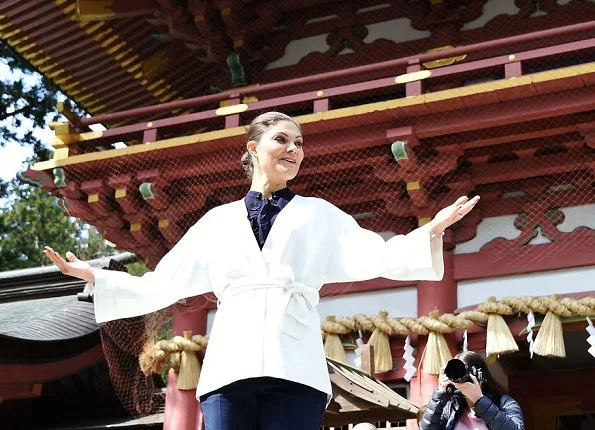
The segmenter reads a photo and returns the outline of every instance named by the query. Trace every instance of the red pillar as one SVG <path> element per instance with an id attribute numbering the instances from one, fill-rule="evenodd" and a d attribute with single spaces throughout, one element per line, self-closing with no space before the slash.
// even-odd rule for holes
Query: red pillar
<path id="1" fill-rule="evenodd" d="M 195 390 L 177 390 L 177 374 L 172 370 L 170 370 L 168 376 L 164 422 L 164 430 L 199 430 L 203 428 L 203 419 L 201 410 L 195 396 Z M 192 310 L 188 311 L 180 310 L 174 308 L 172 336 L 183 335 L 183 331 L 190 330 L 194 334 L 205 334 L 207 326 L 207 309 Z"/>
<path id="2" fill-rule="evenodd" d="M 453 268 L 454 257 L 451 252 L 444 252 L 444 257 L 445 273 L 442 281 L 437 282 L 431 281 L 420 281 L 417 285 L 417 310 L 418 316 L 426 315 L 431 311 L 436 309 L 443 313 L 451 312 L 457 308 L 457 284 L 454 278 L 454 266 Z M 423 373 L 422 368 L 410 382 L 410 400 L 419 406 L 424 405 L 429 401 L 433 392 L 437 386 L 437 377 Z M 425 348 L 427 340 L 425 336 L 419 336 L 417 344 L 417 353 L 415 366 L 419 368 L 419 361 Z M 446 335 L 446 339 L 452 354 L 456 348 L 454 338 Z M 408 428 L 415 428 L 412 423 L 408 423 Z"/>

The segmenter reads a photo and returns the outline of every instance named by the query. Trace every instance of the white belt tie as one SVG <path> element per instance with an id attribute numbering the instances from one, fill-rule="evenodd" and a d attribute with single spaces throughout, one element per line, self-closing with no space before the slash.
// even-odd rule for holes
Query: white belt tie
<path id="1" fill-rule="evenodd" d="M 290 281 L 284 284 L 275 284 L 271 283 L 263 284 L 245 284 L 238 287 L 236 291 L 226 294 L 219 300 L 219 304 L 229 298 L 257 290 L 272 288 L 282 288 L 284 300 L 283 311 L 281 321 L 278 330 L 283 333 L 292 337 L 299 338 L 304 331 L 309 325 L 310 311 L 316 307 L 319 302 L 319 294 L 317 289 L 304 284 Z"/>
<path id="2" fill-rule="evenodd" d="M 300 283 L 293 283 L 283 286 L 285 296 L 287 301 L 285 306 L 284 313 L 284 317 L 278 330 L 288 335 L 298 338 L 308 326 L 310 315 L 310 311 L 316 307 L 319 301 L 319 294 L 317 290 Z"/>

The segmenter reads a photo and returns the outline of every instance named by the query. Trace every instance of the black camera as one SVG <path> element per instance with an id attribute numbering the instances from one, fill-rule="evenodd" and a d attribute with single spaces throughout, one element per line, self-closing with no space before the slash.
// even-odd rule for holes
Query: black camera
<path id="1" fill-rule="evenodd" d="M 455 358 L 448 361 L 445 370 L 445 375 L 453 382 L 458 383 L 471 382 L 470 374 L 474 375 L 480 383 L 485 381 L 482 369 L 474 366 L 467 366 L 464 362 Z M 446 389 L 447 393 L 453 395 L 457 391 L 454 385 L 449 384 Z"/>

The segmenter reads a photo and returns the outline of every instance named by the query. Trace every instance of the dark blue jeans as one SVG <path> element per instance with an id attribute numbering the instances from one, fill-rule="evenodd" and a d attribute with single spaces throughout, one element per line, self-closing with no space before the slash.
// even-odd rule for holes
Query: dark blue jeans
<path id="1" fill-rule="evenodd" d="M 281 379 L 266 377 L 260 377 L 237 381 L 208 394 L 201 396 L 200 401 L 207 430 L 319 430 L 327 401 L 327 394 L 305 385 Z"/>

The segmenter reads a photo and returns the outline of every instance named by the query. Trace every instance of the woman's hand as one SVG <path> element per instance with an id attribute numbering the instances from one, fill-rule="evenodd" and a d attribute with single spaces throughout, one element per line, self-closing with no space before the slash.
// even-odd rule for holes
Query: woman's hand
<path id="1" fill-rule="evenodd" d="M 444 370 L 445 372 L 445 368 L 443 365 L 440 370 L 440 372 L 438 380 L 438 390 L 444 393 L 446 392 L 446 389 L 449 384 L 452 384 L 451 380 L 445 375 Z"/>
<path id="2" fill-rule="evenodd" d="M 433 231 L 438 234 L 444 231 L 448 227 L 458 221 L 459 221 L 467 214 L 471 211 L 480 199 L 480 197 L 476 196 L 471 199 L 463 195 L 462 197 L 458 198 L 455 203 L 439 211 L 431 222 Z"/>
<path id="3" fill-rule="evenodd" d="M 475 404 L 483 395 L 480 384 L 476 377 L 472 374 L 470 374 L 471 382 L 459 383 L 454 383 L 455 387 L 461 392 L 466 399 L 470 407 L 473 407 Z"/>
<path id="4" fill-rule="evenodd" d="M 95 280 L 92 267 L 87 262 L 80 260 L 71 252 L 67 252 L 66 255 L 67 261 L 58 253 L 48 246 L 46 246 L 43 252 L 60 270 L 63 274 L 84 280 L 88 282 L 93 283 Z"/>

